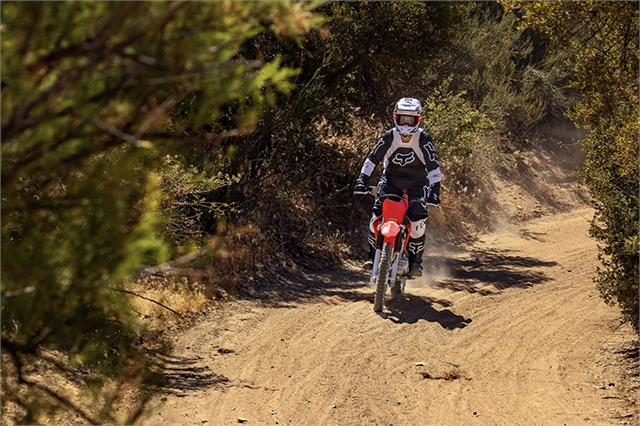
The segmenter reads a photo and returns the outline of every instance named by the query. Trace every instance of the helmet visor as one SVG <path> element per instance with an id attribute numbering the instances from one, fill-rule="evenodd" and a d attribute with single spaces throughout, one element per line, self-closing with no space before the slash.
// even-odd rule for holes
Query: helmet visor
<path id="1" fill-rule="evenodd" d="M 397 114 L 396 118 L 396 122 L 398 125 L 415 126 L 418 122 L 418 117 L 413 115 L 399 114 Z"/>

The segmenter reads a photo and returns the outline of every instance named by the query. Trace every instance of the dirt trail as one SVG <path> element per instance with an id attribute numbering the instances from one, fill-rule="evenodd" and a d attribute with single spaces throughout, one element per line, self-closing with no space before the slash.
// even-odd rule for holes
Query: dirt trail
<path id="1" fill-rule="evenodd" d="M 480 242 L 464 251 L 426 254 L 426 277 L 408 284 L 406 299 L 387 304 L 385 318 L 372 311 L 372 289 L 365 274 L 355 269 L 301 278 L 301 283 L 283 283 L 282 300 L 274 304 L 258 301 L 233 302 L 216 318 L 211 318 L 179 336 L 168 374 L 166 393 L 153 400 L 145 424 L 223 425 L 227 424 L 334 425 L 356 424 L 433 425 L 536 425 L 623 424 L 638 421 L 629 397 L 620 393 L 619 346 L 635 337 L 628 326 L 621 326 L 618 311 L 602 303 L 591 280 L 596 266 L 596 245 L 587 235 L 592 210 L 581 209 L 565 214 L 545 217 L 484 236 Z"/>

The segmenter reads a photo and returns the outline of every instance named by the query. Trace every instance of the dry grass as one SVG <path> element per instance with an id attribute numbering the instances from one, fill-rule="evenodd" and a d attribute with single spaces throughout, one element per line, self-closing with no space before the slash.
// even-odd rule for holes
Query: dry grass
<path id="1" fill-rule="evenodd" d="M 146 324 L 153 329 L 162 329 L 180 322 L 183 318 L 202 312 L 210 303 L 205 294 L 205 287 L 200 281 L 190 279 L 186 277 L 149 277 L 135 281 L 128 286 L 128 290 L 141 297 L 132 296 L 130 300 L 131 307 L 144 319 Z"/>

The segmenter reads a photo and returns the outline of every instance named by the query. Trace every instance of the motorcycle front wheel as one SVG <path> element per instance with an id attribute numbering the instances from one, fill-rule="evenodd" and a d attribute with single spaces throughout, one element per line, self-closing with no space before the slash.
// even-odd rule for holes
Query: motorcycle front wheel
<path id="1" fill-rule="evenodd" d="M 375 283 L 376 289 L 374 299 L 374 307 L 373 305 L 374 312 L 381 312 L 383 307 L 385 297 L 387 282 L 391 267 L 392 262 L 393 246 L 389 243 L 384 243 L 381 252 L 379 264 L 377 271 L 377 275 Z"/>

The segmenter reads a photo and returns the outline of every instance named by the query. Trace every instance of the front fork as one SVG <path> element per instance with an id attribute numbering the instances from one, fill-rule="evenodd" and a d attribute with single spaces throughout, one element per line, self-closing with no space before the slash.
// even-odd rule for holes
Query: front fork
<path id="1" fill-rule="evenodd" d="M 406 229 L 402 233 L 398 234 L 394 243 L 393 252 L 392 251 L 393 259 L 392 265 L 388 279 L 388 284 L 390 288 L 394 285 L 398 272 L 402 275 L 408 274 L 408 263 L 406 256 L 402 255 L 405 242 L 408 237 Z M 374 285 L 378 274 L 378 268 L 381 255 L 381 249 L 384 242 L 382 235 L 378 232 L 378 240 L 376 243 L 376 249 L 373 263 L 373 267 L 370 282 Z"/>
<path id="2" fill-rule="evenodd" d="M 379 262 L 381 254 L 381 250 L 380 248 L 376 248 L 373 264 L 372 275 L 370 280 L 371 284 L 375 284 L 376 279 L 378 270 Z"/>
<path id="3" fill-rule="evenodd" d="M 400 260 L 404 260 L 400 255 L 399 251 L 393 250 L 393 260 L 391 268 L 388 279 L 388 284 L 390 288 L 393 287 L 398 271 L 402 273 L 404 272 L 404 264 Z M 373 264 L 372 275 L 370 280 L 371 284 L 375 284 L 376 279 L 378 274 L 378 270 L 379 262 L 381 254 L 381 249 L 377 248 L 376 250 Z"/>

